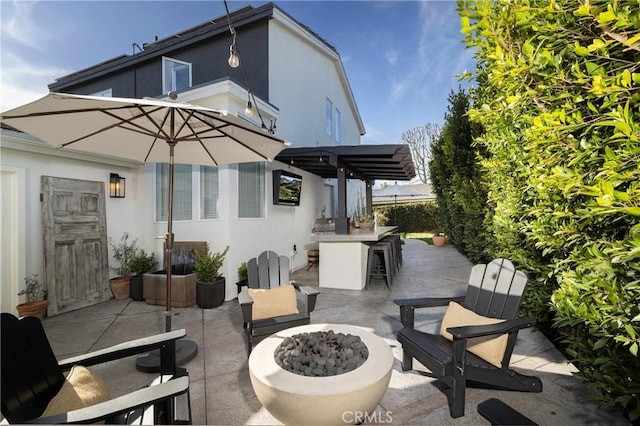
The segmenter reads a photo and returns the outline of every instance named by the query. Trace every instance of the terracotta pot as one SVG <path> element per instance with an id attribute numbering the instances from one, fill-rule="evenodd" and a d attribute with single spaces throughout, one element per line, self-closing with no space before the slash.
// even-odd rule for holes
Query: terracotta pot
<path id="1" fill-rule="evenodd" d="M 436 246 L 440 247 L 445 245 L 445 236 L 439 235 L 434 235 L 432 238 L 432 239 L 434 246 Z"/>
<path id="2" fill-rule="evenodd" d="M 20 304 L 16 306 L 18 313 L 19 317 L 28 316 L 33 316 L 37 317 L 41 320 L 44 319 L 47 309 L 49 302 L 46 300 L 41 300 L 37 301 L 33 301 Z"/>
<path id="3" fill-rule="evenodd" d="M 120 277 L 114 278 L 110 280 L 111 289 L 113 294 L 116 299 L 124 299 L 129 298 L 130 294 L 130 277 L 126 276 L 127 277 Z"/>

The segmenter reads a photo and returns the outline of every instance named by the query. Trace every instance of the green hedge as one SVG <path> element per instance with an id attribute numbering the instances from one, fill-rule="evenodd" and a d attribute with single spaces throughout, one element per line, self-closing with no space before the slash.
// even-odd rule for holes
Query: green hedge
<path id="1" fill-rule="evenodd" d="M 378 224 L 383 225 L 397 225 L 400 232 L 404 233 L 434 231 L 438 229 L 437 215 L 438 210 L 436 202 L 422 202 L 420 203 L 413 203 L 392 205 L 376 206 L 374 209 Z"/>
<path id="2" fill-rule="evenodd" d="M 632 421 L 640 419 L 640 363 L 638 357 L 640 334 L 640 19 L 638 2 L 592 0 L 588 2 L 504 0 L 496 1 L 458 1 L 465 44 L 474 48 L 478 65 L 475 76 L 478 85 L 470 117 L 482 126 L 483 133 L 473 141 L 485 154 L 481 162 L 488 197 L 484 229 L 493 235 L 491 254 L 509 257 L 528 272 L 531 284 L 526 296 L 525 310 L 544 322 L 552 319 L 580 371 L 579 376 L 595 386 L 604 405 L 623 410 Z"/>
<path id="3" fill-rule="evenodd" d="M 484 228 L 483 224 L 487 208 L 487 195 L 482 180 L 482 172 L 477 160 L 484 155 L 473 143 L 473 135 L 481 130 L 469 121 L 468 112 L 470 105 L 470 96 L 460 88 L 457 92 L 452 92 L 449 97 L 449 105 L 442 131 L 439 138 L 431 147 L 432 156 L 429 165 L 430 175 L 439 207 L 439 222 L 449 241 L 453 244 L 474 263 L 478 263 L 490 260 L 490 243 L 492 236 Z"/>

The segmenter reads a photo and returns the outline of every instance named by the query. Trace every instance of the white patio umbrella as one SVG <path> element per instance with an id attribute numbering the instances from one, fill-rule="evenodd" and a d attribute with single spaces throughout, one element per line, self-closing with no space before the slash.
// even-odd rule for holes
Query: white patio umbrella
<path id="1" fill-rule="evenodd" d="M 374 190 L 372 197 L 376 198 L 389 197 L 393 197 L 394 201 L 394 220 L 397 225 L 397 209 L 395 208 L 397 204 L 397 196 L 404 197 L 422 196 L 423 194 L 401 185 L 395 184 L 382 188 L 378 190 Z"/>
<path id="2" fill-rule="evenodd" d="M 173 210 L 173 185 L 174 163 L 194 164 L 218 166 L 223 164 L 272 160 L 288 143 L 247 122 L 219 111 L 195 105 L 149 99 L 112 98 L 55 93 L 50 93 L 40 99 L 0 114 L 0 120 L 5 124 L 32 135 L 57 148 L 101 154 L 146 162 L 169 162 L 168 226 L 165 245 L 166 273 L 166 330 L 171 331 L 171 253 L 174 241 L 172 228 Z"/>

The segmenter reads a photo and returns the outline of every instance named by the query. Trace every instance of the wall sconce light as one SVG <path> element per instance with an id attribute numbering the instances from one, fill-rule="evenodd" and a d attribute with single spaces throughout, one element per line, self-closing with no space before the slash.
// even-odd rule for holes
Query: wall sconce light
<path id="1" fill-rule="evenodd" d="M 110 173 L 109 190 L 111 198 L 125 198 L 126 180 L 125 178 L 120 176 L 116 173 Z"/>

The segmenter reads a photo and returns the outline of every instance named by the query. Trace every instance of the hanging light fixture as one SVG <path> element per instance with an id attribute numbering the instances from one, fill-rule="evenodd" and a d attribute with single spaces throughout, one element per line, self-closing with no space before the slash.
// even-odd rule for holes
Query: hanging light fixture
<path id="1" fill-rule="evenodd" d="M 230 55 L 228 61 L 229 65 L 233 68 L 241 67 L 245 80 L 248 100 L 244 111 L 246 116 L 253 116 L 255 109 L 260 120 L 262 129 L 274 135 L 276 128 L 276 119 L 271 119 L 270 127 L 267 127 L 261 113 L 254 95 L 250 89 L 249 81 L 244 62 L 240 61 L 238 49 L 236 43 L 236 37 L 237 33 L 231 22 L 231 18 L 228 7 L 227 0 L 224 0 L 224 2 L 229 30 L 232 36 L 232 43 L 230 47 Z"/>
<path id="2" fill-rule="evenodd" d="M 248 92 L 248 97 L 247 104 L 245 110 L 245 115 L 249 116 L 253 116 L 253 106 L 250 99 L 251 93 L 252 92 Z"/>
<path id="3" fill-rule="evenodd" d="M 235 29 L 231 26 L 230 30 L 233 36 L 232 43 L 229 48 L 230 54 L 228 61 L 229 66 L 233 68 L 237 68 L 240 64 L 240 62 L 236 45 L 236 33 Z"/>

